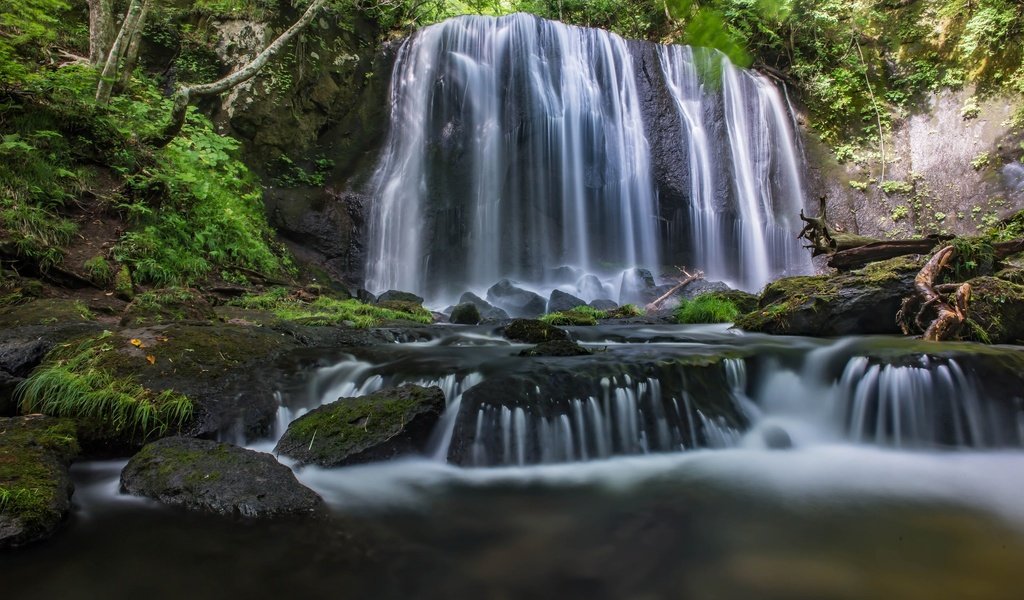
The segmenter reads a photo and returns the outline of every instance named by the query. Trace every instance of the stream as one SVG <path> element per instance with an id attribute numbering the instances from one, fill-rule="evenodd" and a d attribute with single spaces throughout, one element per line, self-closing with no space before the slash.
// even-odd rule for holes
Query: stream
<path id="1" fill-rule="evenodd" d="M 406 382 L 442 386 L 449 404 L 427 456 L 335 469 L 301 468 L 296 476 L 326 499 L 332 514 L 322 519 L 243 522 L 184 513 L 117 493 L 122 460 L 74 465 L 75 507 L 70 525 L 52 540 L 3 557 L 0 572 L 7 598 L 278 597 L 282 594 L 385 598 L 483 597 L 488 598 L 1016 598 L 1024 558 L 1024 393 L 1021 349 L 955 344 L 936 346 L 898 338 L 864 337 L 829 340 L 744 334 L 719 326 L 607 325 L 569 330 L 576 339 L 597 352 L 590 357 L 526 358 L 516 356 L 526 345 L 512 344 L 487 327 L 434 327 L 408 331 L 405 343 L 360 348 L 308 350 L 288 359 L 296 371 L 280 382 L 279 424 L 270 438 L 243 441 L 248 447 L 269 452 L 288 421 L 325 402 Z"/>

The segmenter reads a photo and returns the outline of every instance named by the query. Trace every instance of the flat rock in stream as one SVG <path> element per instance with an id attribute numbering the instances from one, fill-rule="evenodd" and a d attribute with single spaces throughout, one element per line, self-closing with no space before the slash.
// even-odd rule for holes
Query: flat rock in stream
<path id="1" fill-rule="evenodd" d="M 265 518 L 292 515 L 311 515 L 323 508 L 322 500 L 316 493 L 300 484 L 290 469 L 277 461 L 272 455 L 212 441 L 181 437 L 163 438 L 145 446 L 128 462 L 121 475 L 121 489 L 130 494 L 153 498 L 164 504 L 202 512 L 249 518 Z"/>
<path id="2" fill-rule="evenodd" d="M 428 445 L 431 435 L 445 408 L 445 396 L 440 388 L 406 385 L 396 388 L 387 388 L 366 396 L 341 399 L 313 410 L 292 422 L 274 451 L 303 464 L 314 464 L 326 467 L 386 460 L 405 454 L 423 452 Z"/>

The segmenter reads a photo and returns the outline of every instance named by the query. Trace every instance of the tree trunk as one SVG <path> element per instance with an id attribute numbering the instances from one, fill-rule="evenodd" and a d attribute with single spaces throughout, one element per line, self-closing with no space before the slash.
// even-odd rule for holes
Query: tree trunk
<path id="1" fill-rule="evenodd" d="M 327 0 L 314 0 L 300 18 L 290 27 L 270 44 L 248 64 L 219 80 L 208 84 L 190 85 L 179 86 L 174 95 L 174 101 L 170 121 L 160 136 L 151 142 L 160 148 L 165 146 L 177 136 L 184 124 L 189 104 L 193 97 L 220 94 L 252 78 L 266 65 L 269 60 L 279 52 L 310 23 L 322 7 L 326 4 Z"/>
<path id="2" fill-rule="evenodd" d="M 114 33 L 114 27 L 112 5 L 112 0 L 89 0 L 89 39 L 90 43 L 89 56 L 90 65 L 97 66 L 103 64 L 113 43 Z"/>
<path id="3" fill-rule="evenodd" d="M 132 0 L 120 29 L 108 54 L 97 86 L 96 101 L 101 104 L 108 104 L 114 84 L 117 80 L 118 67 L 123 54 L 126 50 L 131 38 L 138 32 L 142 24 L 141 18 L 147 10 L 149 0 Z"/>
<path id="4" fill-rule="evenodd" d="M 145 22 L 149 7 L 149 2 L 145 2 L 138 18 L 138 23 L 131 35 L 124 53 L 123 64 L 120 69 L 120 75 L 117 88 L 122 91 L 128 84 L 137 63 Z"/>

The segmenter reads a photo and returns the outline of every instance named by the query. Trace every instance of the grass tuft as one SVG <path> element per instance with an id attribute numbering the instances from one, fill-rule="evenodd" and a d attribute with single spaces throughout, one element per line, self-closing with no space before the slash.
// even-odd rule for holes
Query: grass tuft
<path id="1" fill-rule="evenodd" d="M 733 302 L 713 294 L 702 294 L 691 300 L 683 301 L 675 312 L 676 322 L 682 324 L 731 323 L 742 313 Z"/>
<path id="2" fill-rule="evenodd" d="M 77 420 L 94 420 L 115 430 L 145 436 L 164 433 L 170 428 L 180 429 L 193 415 L 192 401 L 184 395 L 168 390 L 157 393 L 142 386 L 130 377 L 116 377 L 101 365 L 109 352 L 117 352 L 111 334 L 108 330 L 100 336 L 58 348 L 51 352 L 45 363 L 17 387 L 16 394 L 23 412 L 40 412 L 54 416 L 71 418 Z"/>
<path id="3" fill-rule="evenodd" d="M 352 299 L 340 300 L 321 295 L 309 301 L 292 294 L 287 288 L 275 288 L 263 294 L 250 294 L 234 300 L 229 304 L 243 308 L 269 311 L 281 319 L 316 326 L 339 325 L 347 321 L 360 328 L 375 327 L 388 320 L 405 320 L 427 324 L 434 322 L 431 313 L 421 306 L 408 303 L 394 304 L 388 307 L 366 304 Z"/>

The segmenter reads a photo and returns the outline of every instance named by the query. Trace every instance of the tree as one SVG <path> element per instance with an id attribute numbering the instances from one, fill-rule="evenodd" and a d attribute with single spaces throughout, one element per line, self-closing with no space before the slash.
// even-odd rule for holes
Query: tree
<path id="1" fill-rule="evenodd" d="M 94 66 L 104 63 L 114 41 L 114 26 L 112 0 L 89 0 L 89 63 Z"/>
<path id="2" fill-rule="evenodd" d="M 220 94 L 252 78 L 279 52 L 312 21 L 321 8 L 326 4 L 327 0 L 313 0 L 301 17 L 261 52 L 250 62 L 234 72 L 215 82 L 196 85 L 179 85 L 174 94 L 174 101 L 170 121 L 160 136 L 152 142 L 159 147 L 165 146 L 177 136 L 184 124 L 189 104 L 196 97 Z"/>
<path id="3" fill-rule="evenodd" d="M 132 0 L 130 4 L 120 29 L 109 51 L 106 56 L 97 86 L 96 101 L 101 104 L 105 104 L 109 102 L 115 82 L 119 80 L 118 73 L 123 55 L 133 46 L 133 39 L 140 38 L 150 0 Z M 138 50 L 138 42 L 134 43 L 136 53 Z M 93 0 L 100 3 L 105 0 Z M 89 30 L 93 30 L 92 23 Z"/>

